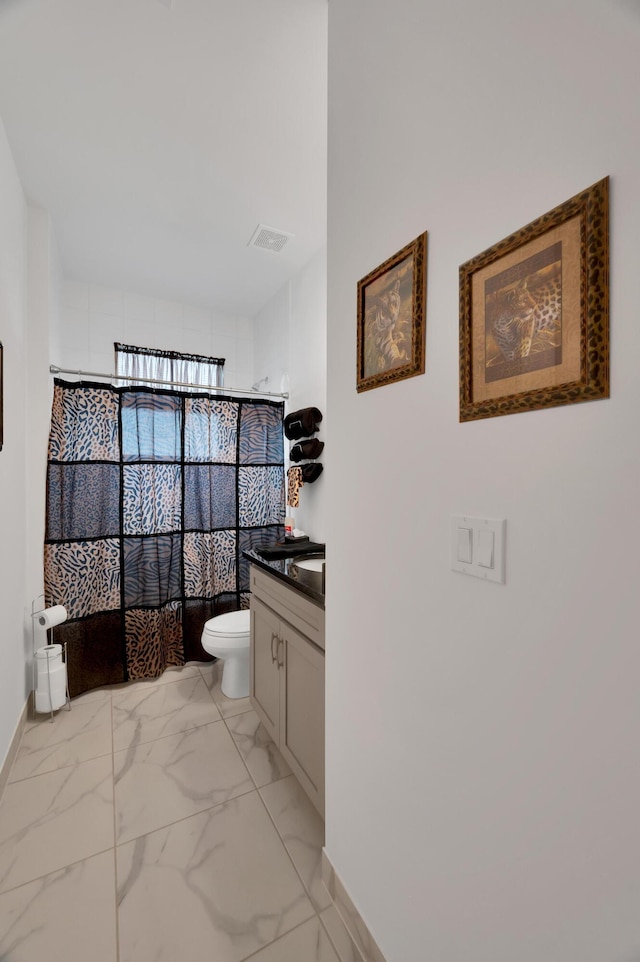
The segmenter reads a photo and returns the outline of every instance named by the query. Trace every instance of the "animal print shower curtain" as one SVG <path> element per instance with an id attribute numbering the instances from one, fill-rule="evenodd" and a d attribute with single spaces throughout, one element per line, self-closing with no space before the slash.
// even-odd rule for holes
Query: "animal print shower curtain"
<path id="1" fill-rule="evenodd" d="M 55 643 L 67 643 L 70 695 L 106 684 L 158 676 L 165 668 L 194 660 L 210 660 L 199 644 L 204 622 L 215 615 L 248 606 L 249 573 L 243 550 L 283 537 L 284 506 L 283 403 L 139 388 L 120 388 L 85 382 L 67 383 L 56 378 L 49 445 L 45 547 L 45 604 L 63 604 L 69 619 L 55 630 Z"/>

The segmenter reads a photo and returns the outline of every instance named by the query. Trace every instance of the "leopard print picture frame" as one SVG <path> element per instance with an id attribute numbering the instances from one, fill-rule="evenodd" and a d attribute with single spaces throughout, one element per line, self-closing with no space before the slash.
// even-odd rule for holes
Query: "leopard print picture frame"
<path id="1" fill-rule="evenodd" d="M 467 262 L 460 267 L 460 422 L 609 397 L 609 252 L 608 219 L 609 180 L 608 176 Z"/>
<path id="2" fill-rule="evenodd" d="M 423 374 L 425 370 L 427 233 L 426 231 L 358 282 L 357 353 L 356 389 L 358 393 Z"/>

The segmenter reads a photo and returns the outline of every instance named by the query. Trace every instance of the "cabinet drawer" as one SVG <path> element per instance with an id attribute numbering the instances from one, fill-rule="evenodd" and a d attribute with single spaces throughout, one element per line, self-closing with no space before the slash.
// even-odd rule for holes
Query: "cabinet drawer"
<path id="1" fill-rule="evenodd" d="M 250 585 L 252 593 L 265 604 L 274 609 L 294 627 L 321 649 L 325 649 L 325 610 L 296 589 L 289 587 L 252 564 L 251 568 Z"/>

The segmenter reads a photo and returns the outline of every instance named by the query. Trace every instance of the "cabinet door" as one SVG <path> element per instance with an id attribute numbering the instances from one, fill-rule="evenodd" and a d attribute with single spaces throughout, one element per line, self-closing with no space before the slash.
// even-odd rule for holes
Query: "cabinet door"
<path id="1" fill-rule="evenodd" d="M 282 753 L 319 811 L 324 817 L 324 655 L 290 625 L 281 622 L 281 633 L 284 643 L 284 661 L 281 691 L 280 747 Z"/>
<path id="2" fill-rule="evenodd" d="M 270 736 L 277 745 L 279 741 L 280 713 L 280 672 L 278 664 L 278 651 L 280 622 L 272 611 L 254 596 L 251 600 L 251 645 L 250 668 L 250 691 L 252 703 Z"/>

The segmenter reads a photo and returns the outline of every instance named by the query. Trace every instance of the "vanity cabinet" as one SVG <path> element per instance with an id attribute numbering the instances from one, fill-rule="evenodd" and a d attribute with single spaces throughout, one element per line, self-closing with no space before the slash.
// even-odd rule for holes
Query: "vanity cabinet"
<path id="1" fill-rule="evenodd" d="M 251 702 L 266 729 L 318 811 L 324 818 L 324 609 L 302 594 L 252 565 L 251 574 L 251 619 L 250 692 Z"/>

